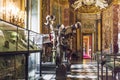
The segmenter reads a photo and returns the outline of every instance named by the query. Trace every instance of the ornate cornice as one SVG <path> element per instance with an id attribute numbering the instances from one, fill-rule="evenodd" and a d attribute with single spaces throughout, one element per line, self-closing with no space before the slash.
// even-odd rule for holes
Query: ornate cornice
<path id="1" fill-rule="evenodd" d="M 113 4 L 120 4 L 120 0 L 113 0 Z"/>
<path id="2" fill-rule="evenodd" d="M 101 9 L 100 8 L 95 6 L 96 5 L 92 5 L 88 6 L 84 5 L 85 6 L 81 6 L 78 10 L 78 12 L 83 13 L 97 13 L 101 11 Z"/>
<path id="3" fill-rule="evenodd" d="M 63 5 L 68 5 L 68 0 L 53 0 L 57 3 Z"/>
<path id="4" fill-rule="evenodd" d="M 78 13 L 77 16 L 78 20 L 86 20 L 84 21 L 89 20 L 97 20 L 101 19 L 101 14 L 99 13 Z"/>

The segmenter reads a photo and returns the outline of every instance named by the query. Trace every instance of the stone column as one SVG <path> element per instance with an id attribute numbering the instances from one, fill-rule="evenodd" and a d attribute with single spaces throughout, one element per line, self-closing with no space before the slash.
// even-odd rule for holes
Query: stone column
<path id="1" fill-rule="evenodd" d="M 118 15 L 118 53 L 120 53 L 120 14 L 119 14 Z M 120 13 L 120 4 L 118 10 L 117 8 L 118 14 L 119 12 Z"/>
<path id="2" fill-rule="evenodd" d="M 120 7 L 119 6 L 115 4 L 113 7 L 113 41 L 114 53 L 116 54 L 118 51 L 118 10 L 116 10 Z"/>

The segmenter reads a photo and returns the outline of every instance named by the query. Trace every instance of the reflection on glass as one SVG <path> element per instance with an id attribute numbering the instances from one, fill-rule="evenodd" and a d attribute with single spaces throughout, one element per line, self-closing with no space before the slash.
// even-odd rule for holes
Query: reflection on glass
<path id="1" fill-rule="evenodd" d="M 40 41 L 41 39 L 41 37 L 42 35 L 38 33 L 28 30 L 24 29 L 14 25 L 8 23 L 3 21 L 0 21 L 0 41 L 1 39 L 0 44 L 0 52 L 17 51 L 28 51 L 28 45 L 29 47 L 29 49 L 30 51 L 35 50 L 39 50 L 43 47 L 39 47 L 43 44 L 41 43 L 37 43 L 42 41 Z M 29 45 L 28 44 L 29 41 Z"/>
<path id="2" fill-rule="evenodd" d="M 39 77 L 40 75 L 40 71 L 39 73 L 40 69 L 40 53 L 31 53 L 29 57 L 29 65 L 28 63 L 29 67 L 28 65 L 29 75 L 29 80 L 33 80 Z"/>
<path id="3" fill-rule="evenodd" d="M 3 56 L 0 56 L 0 80 L 12 80 L 25 79 L 25 60 L 24 55 L 13 55 L 15 56 L 11 55 L 7 55 Z"/>

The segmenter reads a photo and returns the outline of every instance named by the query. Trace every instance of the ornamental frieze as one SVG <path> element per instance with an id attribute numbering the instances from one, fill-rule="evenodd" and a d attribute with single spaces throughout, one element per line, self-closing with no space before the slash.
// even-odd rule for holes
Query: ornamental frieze
<path id="1" fill-rule="evenodd" d="M 84 23 L 81 29 L 83 33 L 91 33 L 96 31 L 96 28 L 94 23 L 89 24 L 91 23 Z"/>
<path id="2" fill-rule="evenodd" d="M 83 13 L 85 14 L 81 13 L 78 13 L 77 15 L 77 19 L 80 20 L 96 20 L 101 19 L 101 17 L 100 13 L 94 13 L 96 14 L 88 13 Z"/>

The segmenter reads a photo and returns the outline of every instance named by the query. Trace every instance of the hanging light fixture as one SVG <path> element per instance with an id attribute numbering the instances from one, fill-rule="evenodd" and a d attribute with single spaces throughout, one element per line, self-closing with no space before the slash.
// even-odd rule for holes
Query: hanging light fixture
<path id="1" fill-rule="evenodd" d="M 1 17 L 0 18 L 6 21 L 16 24 L 20 26 L 24 24 L 24 22 L 25 12 L 21 10 L 16 6 L 14 2 L 10 2 L 9 4 L 5 6 L 1 6 L 1 10 L 0 11 Z"/>

